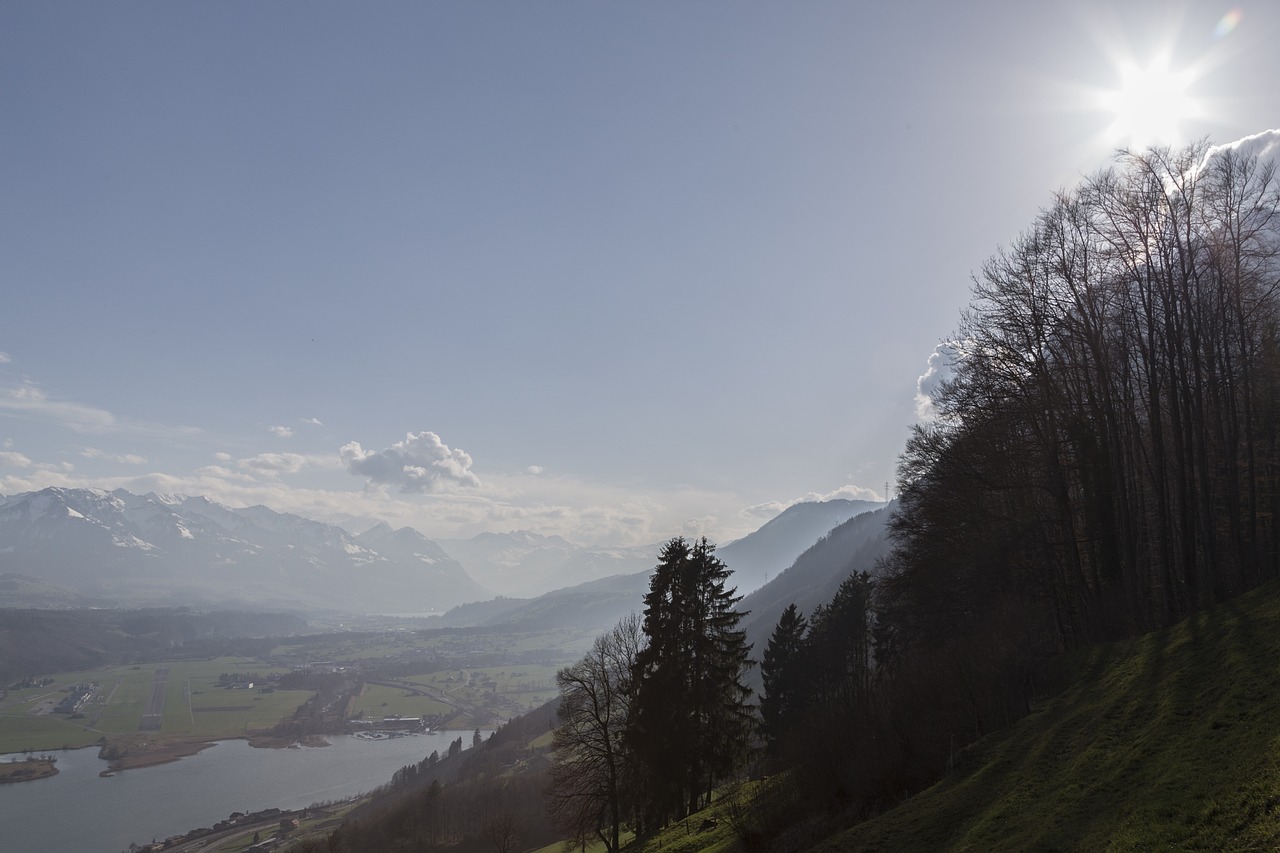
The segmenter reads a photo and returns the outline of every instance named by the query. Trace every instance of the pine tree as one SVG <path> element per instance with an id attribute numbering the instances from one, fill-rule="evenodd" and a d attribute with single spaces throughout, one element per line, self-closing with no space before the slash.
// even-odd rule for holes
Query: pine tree
<path id="1" fill-rule="evenodd" d="M 715 783 L 732 773 L 745 758 L 751 727 L 750 689 L 741 682 L 750 649 L 737 626 L 743 615 L 733 608 L 742 598 L 725 585 L 731 570 L 714 555 L 714 546 L 704 538 L 691 545 L 683 538 L 672 539 L 663 548 L 646 596 L 643 627 L 648 644 L 637 656 L 634 700 L 626 737 L 638 770 L 643 814 L 649 824 L 661 824 L 698 810 L 710 800 Z"/>
<path id="2" fill-rule="evenodd" d="M 764 735 L 771 750 L 775 747 L 786 719 L 796 710 L 802 685 L 801 654 L 807 623 L 803 615 L 799 613 L 793 602 L 784 610 L 764 652 L 761 667 L 764 691 L 760 704 Z"/>

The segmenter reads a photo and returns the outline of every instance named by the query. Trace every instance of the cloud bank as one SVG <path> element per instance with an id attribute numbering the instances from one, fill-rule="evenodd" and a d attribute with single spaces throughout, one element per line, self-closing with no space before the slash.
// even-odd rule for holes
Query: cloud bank
<path id="1" fill-rule="evenodd" d="M 86 447 L 80 451 L 80 455 L 89 459 L 102 460 L 131 465 L 144 465 L 148 463 L 147 458 L 137 454 L 128 453 L 124 454 L 117 454 L 109 453 L 97 448 Z"/>

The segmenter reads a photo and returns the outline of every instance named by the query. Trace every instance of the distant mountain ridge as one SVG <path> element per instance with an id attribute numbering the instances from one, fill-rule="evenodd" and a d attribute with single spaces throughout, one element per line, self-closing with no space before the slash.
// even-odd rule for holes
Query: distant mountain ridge
<path id="1" fill-rule="evenodd" d="M 519 530 L 506 533 L 482 533 L 470 539 L 444 539 L 438 544 L 462 563 L 478 582 L 511 597 L 534 598 L 591 581 L 648 571 L 655 565 L 662 543 L 616 548 L 582 548 L 559 536 L 547 536 Z M 743 594 L 753 591 L 790 566 L 798 556 L 822 536 L 853 516 L 883 507 L 884 503 L 860 500 L 836 499 L 793 504 L 751 534 L 718 547 L 717 554 L 734 572 L 731 583 Z"/>
<path id="2" fill-rule="evenodd" d="M 408 527 L 395 531 L 383 524 L 357 537 L 338 527 L 260 506 L 235 509 L 201 497 L 54 487 L 0 498 L 0 574 L 21 575 L 80 594 L 122 604 L 169 604 L 226 605 L 361 612 L 444 610 L 460 602 L 485 597 L 489 593 L 435 543 Z"/>
<path id="3" fill-rule="evenodd" d="M 808 610 L 830 600 L 839 584 L 852 571 L 872 568 L 875 560 L 888 549 L 883 532 L 889 506 L 880 502 L 844 501 L 797 504 L 746 537 L 716 550 L 733 572 L 728 585 L 740 588 L 740 565 L 759 578 L 774 572 L 771 581 L 745 597 L 739 609 L 753 611 L 743 620 L 750 640 L 756 641 L 755 655 L 760 655 L 781 611 L 793 600 Z M 443 626 L 518 626 L 536 629 L 558 626 L 604 631 L 630 612 L 641 612 L 650 574 L 660 546 L 648 548 L 645 570 L 605 577 L 550 591 L 534 597 L 503 597 L 460 605 L 439 618 Z M 837 519 L 830 528 L 823 525 L 830 519 Z M 752 574 L 747 574 L 745 583 L 750 586 Z"/>
<path id="4" fill-rule="evenodd" d="M 447 611 L 466 601 L 475 603 L 449 615 L 450 624 L 554 624 L 557 618 L 604 628 L 639 605 L 660 544 L 623 548 L 582 548 L 563 538 L 524 531 L 481 534 L 471 539 L 434 541 L 410 527 L 394 529 L 383 521 L 356 536 L 339 527 L 261 506 L 231 508 L 204 497 L 55 487 L 0 498 L 0 606 L 182 605 L 360 612 Z M 717 553 L 734 571 L 731 582 L 744 593 L 779 575 L 809 546 L 846 518 L 883 505 L 864 501 L 841 500 L 793 505 L 749 535 L 724 546 Z M 508 597 L 493 601 L 493 589 Z"/>
<path id="5" fill-rule="evenodd" d="M 874 574 L 879 559 L 888 554 L 891 546 L 886 525 L 897 503 L 881 504 L 874 511 L 858 514 L 826 533 L 801 554 L 792 565 L 765 585 L 744 597 L 738 609 L 747 613 L 741 624 L 757 660 L 762 656 L 779 618 L 789 604 L 794 603 L 804 616 L 809 616 L 816 607 L 830 602 L 842 582 L 853 573 L 865 571 Z M 758 667 L 748 677 L 759 679 Z"/>
<path id="6" fill-rule="evenodd" d="M 440 616 L 437 624 L 448 627 L 501 626 L 523 630 L 543 630 L 556 627 L 583 630 L 605 631 L 626 615 L 642 610 L 644 594 L 648 589 L 650 571 L 611 576 L 548 592 L 533 598 L 496 598 L 492 600 L 461 605 Z"/>
<path id="7" fill-rule="evenodd" d="M 801 554 L 826 534 L 855 516 L 886 507 L 883 502 L 846 499 L 835 499 L 824 501 L 793 504 L 754 532 L 718 548 L 715 554 L 733 570 L 731 582 L 740 594 L 748 594 L 789 568 Z"/>
<path id="8" fill-rule="evenodd" d="M 510 596 L 535 597 L 551 591 L 610 576 L 645 571 L 655 563 L 659 545 L 612 548 L 585 548 L 574 544 L 559 536 L 547 536 L 523 530 L 504 533 L 482 533 L 470 539 L 442 539 L 440 545 L 462 563 L 479 583 Z"/>

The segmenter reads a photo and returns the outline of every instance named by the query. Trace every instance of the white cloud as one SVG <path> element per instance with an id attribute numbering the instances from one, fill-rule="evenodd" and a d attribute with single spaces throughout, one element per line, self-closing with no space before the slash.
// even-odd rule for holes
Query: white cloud
<path id="1" fill-rule="evenodd" d="M 214 478 L 218 480 L 229 480 L 244 484 L 258 484 L 257 480 L 249 474 L 237 471 L 221 466 L 205 466 L 195 470 L 195 474 L 203 478 Z"/>
<path id="2" fill-rule="evenodd" d="M 319 419 L 315 418 L 302 418 L 301 421 L 303 423 L 315 426 L 323 426 L 323 423 Z"/>
<path id="3" fill-rule="evenodd" d="M 694 539 L 707 535 L 714 527 L 718 519 L 714 516 L 701 516 L 699 517 L 691 518 L 684 521 L 680 528 L 680 533 L 687 538 Z"/>
<path id="4" fill-rule="evenodd" d="M 0 451 L 0 466 L 15 468 L 27 468 L 32 467 L 33 463 L 30 459 L 21 453 L 10 451 Z"/>
<path id="5" fill-rule="evenodd" d="M 915 410 L 918 421 L 933 421 L 939 414 L 934 403 L 934 398 L 943 384 L 954 376 L 954 366 L 957 355 L 954 343 L 938 344 L 930 355 L 925 372 L 917 378 L 915 397 Z"/>
<path id="6" fill-rule="evenodd" d="M 0 414 L 51 422 L 80 433 L 123 433 L 155 438 L 189 437 L 200 433 L 199 429 L 188 427 L 177 427 L 118 418 L 110 412 L 95 406 L 53 399 L 37 385 L 28 380 L 19 385 L 0 389 Z"/>
<path id="7" fill-rule="evenodd" d="M 410 432 L 405 439 L 379 452 L 364 450 L 358 442 L 352 441 L 340 448 L 340 459 L 351 474 L 365 476 L 370 484 L 398 486 L 401 493 L 436 493 L 453 486 L 480 487 L 481 481 L 471 470 L 472 457 L 463 450 L 449 447 L 433 432 L 426 431 L 415 434 Z"/>
<path id="8" fill-rule="evenodd" d="M 204 466 L 185 473 L 154 472 L 108 477 L 82 475 L 58 468 L 0 469 L 0 494 L 15 494 L 49 487 L 123 489 L 139 494 L 150 492 L 205 496 L 230 506 L 261 505 L 326 522 L 339 523 L 355 518 L 378 518 L 398 527 L 408 525 L 433 538 L 466 538 L 485 531 L 527 530 L 597 547 L 655 546 L 674 535 L 701 535 L 723 543 L 751 532 L 760 524 L 734 518 L 735 509 L 745 503 L 738 494 L 682 487 L 643 490 L 548 473 L 533 479 L 524 472 L 488 475 L 479 487 L 399 495 L 394 489 L 343 489 L 298 482 L 311 472 L 336 471 L 347 462 L 334 456 L 301 456 L 294 454 L 260 454 L 235 463 Z"/>
<path id="9" fill-rule="evenodd" d="M 777 501 L 770 501 L 745 507 L 739 511 L 739 515 L 744 518 L 766 520 L 778 515 L 795 502 L 785 503 Z"/>
<path id="10" fill-rule="evenodd" d="M 1238 158 L 1256 158 L 1260 167 L 1275 160 L 1280 162 L 1280 129 L 1270 129 L 1244 137 L 1228 144 L 1213 146 L 1208 149 L 1198 171 L 1203 171 L 1211 161 L 1231 151 Z"/>
<path id="11" fill-rule="evenodd" d="M 233 457 L 229 454 L 225 452 L 217 452 L 213 455 L 215 459 L 220 462 L 227 462 L 231 461 Z"/>
<path id="12" fill-rule="evenodd" d="M 311 458 L 300 454 L 290 453 L 261 453 L 254 456 L 238 460 L 237 465 L 242 468 L 247 468 L 270 476 L 274 476 L 284 473 L 298 473 L 311 462 Z"/>
<path id="13" fill-rule="evenodd" d="M 821 502 L 833 500 L 860 500 L 878 502 L 884 502 L 884 497 L 872 489 L 852 484 L 847 484 L 827 493 L 810 492 L 798 498 L 786 502 L 770 501 L 749 506 L 739 510 L 738 515 L 744 519 L 759 520 L 767 520 L 775 517 L 790 507 L 800 503 Z"/>
<path id="14" fill-rule="evenodd" d="M 43 390 L 28 381 L 18 386 L 0 390 L 0 410 L 13 413 L 57 421 L 74 430 L 85 432 L 100 432 L 114 428 L 118 425 L 117 420 L 110 412 L 94 407 L 71 402 L 51 400 Z"/>
<path id="15" fill-rule="evenodd" d="M 144 465 L 148 462 L 147 458 L 137 454 L 111 454 L 96 448 L 84 448 L 79 452 L 83 457 L 91 459 L 113 461 L 121 464 Z"/>
<path id="16" fill-rule="evenodd" d="M 525 473 L 536 476 L 542 474 L 544 471 L 544 467 L 537 465 L 530 465 L 525 469 Z"/>
<path id="17" fill-rule="evenodd" d="M 268 428 L 268 431 L 281 438 L 289 438 L 293 436 L 294 432 L 292 428 L 281 425 L 279 426 L 272 426 Z"/>
<path id="18" fill-rule="evenodd" d="M 3 352 L 0 352 L 0 364 L 10 363 L 12 360 L 11 356 L 7 353 Z"/>
<path id="19" fill-rule="evenodd" d="M 862 500 L 880 502 L 884 501 L 884 497 L 873 489 L 852 484 L 848 484 L 826 493 L 809 492 L 797 502 L 819 502 L 838 499 L 847 500 Z"/>

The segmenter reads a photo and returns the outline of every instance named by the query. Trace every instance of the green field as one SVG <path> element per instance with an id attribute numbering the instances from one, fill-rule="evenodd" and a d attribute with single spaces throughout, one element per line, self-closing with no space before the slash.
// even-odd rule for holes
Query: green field
<path id="1" fill-rule="evenodd" d="M 448 696 L 476 705 L 491 707 L 505 707 L 516 712 L 523 712 L 539 706 L 558 694 L 555 684 L 556 666 L 519 665 L 519 666 L 448 670 L 415 677 L 411 680 L 440 690 Z M 493 682 L 487 687 L 484 682 Z M 506 702 L 498 701 L 501 696 Z"/>
<path id="2" fill-rule="evenodd" d="M 0 753 L 84 746 L 137 731 L 152 695 L 155 670 L 169 668 L 160 734 L 178 737 L 234 737 L 269 728 L 288 716 L 312 694 L 306 691 L 230 690 L 216 685 L 219 674 L 252 671 L 262 676 L 319 661 L 393 663 L 402 671 L 415 672 L 410 665 L 428 666 L 442 658 L 462 662 L 461 668 L 386 678 L 370 676 L 376 681 L 404 681 L 409 689 L 369 684 L 350 710 L 374 719 L 384 716 L 453 715 L 449 727 L 487 726 L 537 707 L 555 696 L 554 676 L 559 666 L 518 664 L 480 668 L 466 667 L 465 661 L 505 654 L 539 656 L 566 663 L 591 641 L 579 632 L 557 630 L 516 634 L 486 634 L 406 631 L 352 636 L 333 635 L 276 647 L 271 654 L 279 668 L 233 656 L 201 661 L 169 661 L 57 674 L 50 686 L 10 691 L 0 702 Z M 98 690 L 76 719 L 50 712 L 70 686 L 96 681 Z M 414 685 L 433 695 L 411 696 Z"/>
<path id="3" fill-rule="evenodd" d="M 83 746 L 97 742 L 100 738 L 137 732 L 152 689 L 155 670 L 161 666 L 169 669 L 161 734 L 233 737 L 268 728 L 290 714 L 312 694 L 306 691 L 229 690 L 216 685 L 220 673 L 252 670 L 265 676 L 274 671 L 231 657 L 202 661 L 178 661 L 59 674 L 51 686 L 11 691 L 0 704 L 0 753 Z M 99 684 L 97 695 L 84 706 L 79 719 L 46 712 L 65 695 L 69 686 L 91 682 Z"/>
<path id="4" fill-rule="evenodd" d="M 410 695 L 407 691 L 401 688 L 370 684 L 366 684 L 362 693 L 356 700 L 353 707 L 353 714 L 358 715 L 362 714 L 367 719 L 377 719 L 387 716 L 418 716 L 438 714 L 447 715 L 453 711 L 451 706 L 430 697 Z"/>

